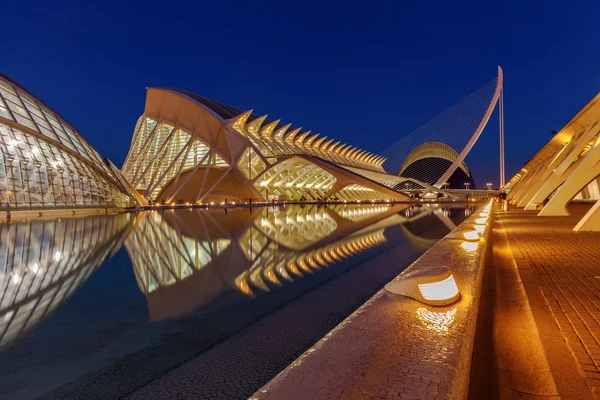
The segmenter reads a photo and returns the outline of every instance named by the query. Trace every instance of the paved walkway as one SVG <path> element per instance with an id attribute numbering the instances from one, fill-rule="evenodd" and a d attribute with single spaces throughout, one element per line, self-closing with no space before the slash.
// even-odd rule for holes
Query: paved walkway
<path id="1" fill-rule="evenodd" d="M 533 276 L 531 288 L 525 286 L 533 308 L 535 307 L 535 298 L 540 292 L 544 300 L 537 302 L 543 304 L 546 311 L 537 311 L 536 320 L 541 337 L 545 332 L 554 330 L 565 341 L 559 340 L 548 346 L 548 340 L 544 345 L 560 393 L 560 379 L 568 383 L 583 378 L 590 393 L 596 398 L 600 398 L 600 232 L 573 232 L 572 228 L 591 206 L 586 204 L 573 204 L 568 208 L 572 216 L 564 217 L 537 217 L 537 212 L 518 209 L 505 213 L 496 214 L 505 231 L 519 269 Z M 565 343 L 573 360 L 555 357 Z M 554 326 L 548 325 L 538 317 L 545 312 L 554 322 Z M 576 368 L 570 370 L 563 365 L 576 365 Z"/>

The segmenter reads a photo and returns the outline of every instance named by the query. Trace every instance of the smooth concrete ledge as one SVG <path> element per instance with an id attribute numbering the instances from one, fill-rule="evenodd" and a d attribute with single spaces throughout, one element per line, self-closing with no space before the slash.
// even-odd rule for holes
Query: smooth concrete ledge
<path id="1" fill-rule="evenodd" d="M 77 217 L 97 215 L 109 215 L 126 212 L 130 210 L 123 208 L 73 208 L 69 209 L 59 209 L 45 210 L 41 209 L 37 210 L 9 210 L 0 212 L 0 222 L 9 221 L 17 221 L 37 219 L 51 219 L 65 217 Z"/>
<path id="2" fill-rule="evenodd" d="M 472 227 L 480 215 L 476 212 L 408 267 L 396 280 L 427 267 L 443 265 L 451 268 L 461 294 L 459 301 L 447 307 L 427 306 L 409 298 L 389 294 L 382 289 L 345 320 L 252 396 L 251 399 L 363 398 L 370 397 L 384 398 L 463 399 L 467 397 L 473 347 L 486 253 L 491 230 L 489 223 L 475 249 L 462 247 L 464 242 L 456 233 Z"/>

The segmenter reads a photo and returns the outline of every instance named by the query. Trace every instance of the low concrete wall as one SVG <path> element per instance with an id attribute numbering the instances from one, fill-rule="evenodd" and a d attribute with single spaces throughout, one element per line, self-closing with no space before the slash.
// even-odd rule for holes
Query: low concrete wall
<path id="1" fill-rule="evenodd" d="M 361 398 L 385 398 L 462 399 L 467 397 L 472 353 L 488 239 L 490 232 L 491 215 L 481 240 L 474 249 L 472 245 L 463 246 L 462 232 L 472 227 L 481 212 L 477 211 L 405 270 L 397 279 L 425 267 L 444 265 L 451 268 L 461 294 L 459 301 L 448 307 L 430 307 L 408 298 L 389 294 L 382 289 L 351 315 L 251 397 L 257 399 Z"/>
<path id="2" fill-rule="evenodd" d="M 75 208 L 73 209 L 53 209 L 45 210 L 41 209 L 37 210 L 12 210 L 0 212 L 0 221 L 15 221 L 35 219 L 45 218 L 46 219 L 51 219 L 65 217 L 100 215 L 107 215 L 125 212 L 129 209 L 121 208 Z"/>

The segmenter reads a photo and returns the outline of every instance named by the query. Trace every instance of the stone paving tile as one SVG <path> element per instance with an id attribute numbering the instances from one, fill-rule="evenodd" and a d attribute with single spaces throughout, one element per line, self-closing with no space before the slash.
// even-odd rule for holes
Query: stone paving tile
<path id="1" fill-rule="evenodd" d="M 596 398 L 600 398 L 600 232 L 575 232 L 571 230 L 592 205 L 585 204 L 573 204 L 568 207 L 572 215 L 565 217 L 537 217 L 537 211 L 514 210 L 500 216 L 513 251 L 526 259 L 558 326 L 574 357 L 580 366 L 580 373 L 585 379 L 586 383 Z"/>

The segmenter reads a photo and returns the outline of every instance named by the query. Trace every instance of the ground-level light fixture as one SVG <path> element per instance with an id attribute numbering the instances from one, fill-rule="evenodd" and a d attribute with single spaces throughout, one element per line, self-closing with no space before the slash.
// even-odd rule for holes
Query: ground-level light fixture
<path id="1" fill-rule="evenodd" d="M 467 231 L 463 233 L 463 236 L 465 240 L 471 241 L 475 241 L 479 240 L 479 236 L 477 232 L 477 231 L 472 230 L 474 231 Z"/>
<path id="2" fill-rule="evenodd" d="M 473 252 L 477 250 L 479 243 L 477 242 L 472 242 L 464 241 L 461 245 L 461 247 L 465 250 L 469 252 Z"/>
<path id="3" fill-rule="evenodd" d="M 479 218 L 475 220 L 476 224 L 486 224 L 487 220 L 487 218 Z"/>
<path id="4" fill-rule="evenodd" d="M 437 266 L 433 267 L 424 268 L 404 276 L 387 284 L 384 289 L 388 292 L 412 298 L 422 303 L 435 306 L 445 306 L 454 303 L 460 296 L 458 288 L 453 275 L 448 267 L 444 266 Z"/>
<path id="5" fill-rule="evenodd" d="M 477 233 L 481 234 L 485 231 L 486 225 L 482 224 L 477 224 L 479 225 L 475 225 L 474 228 Z"/>

